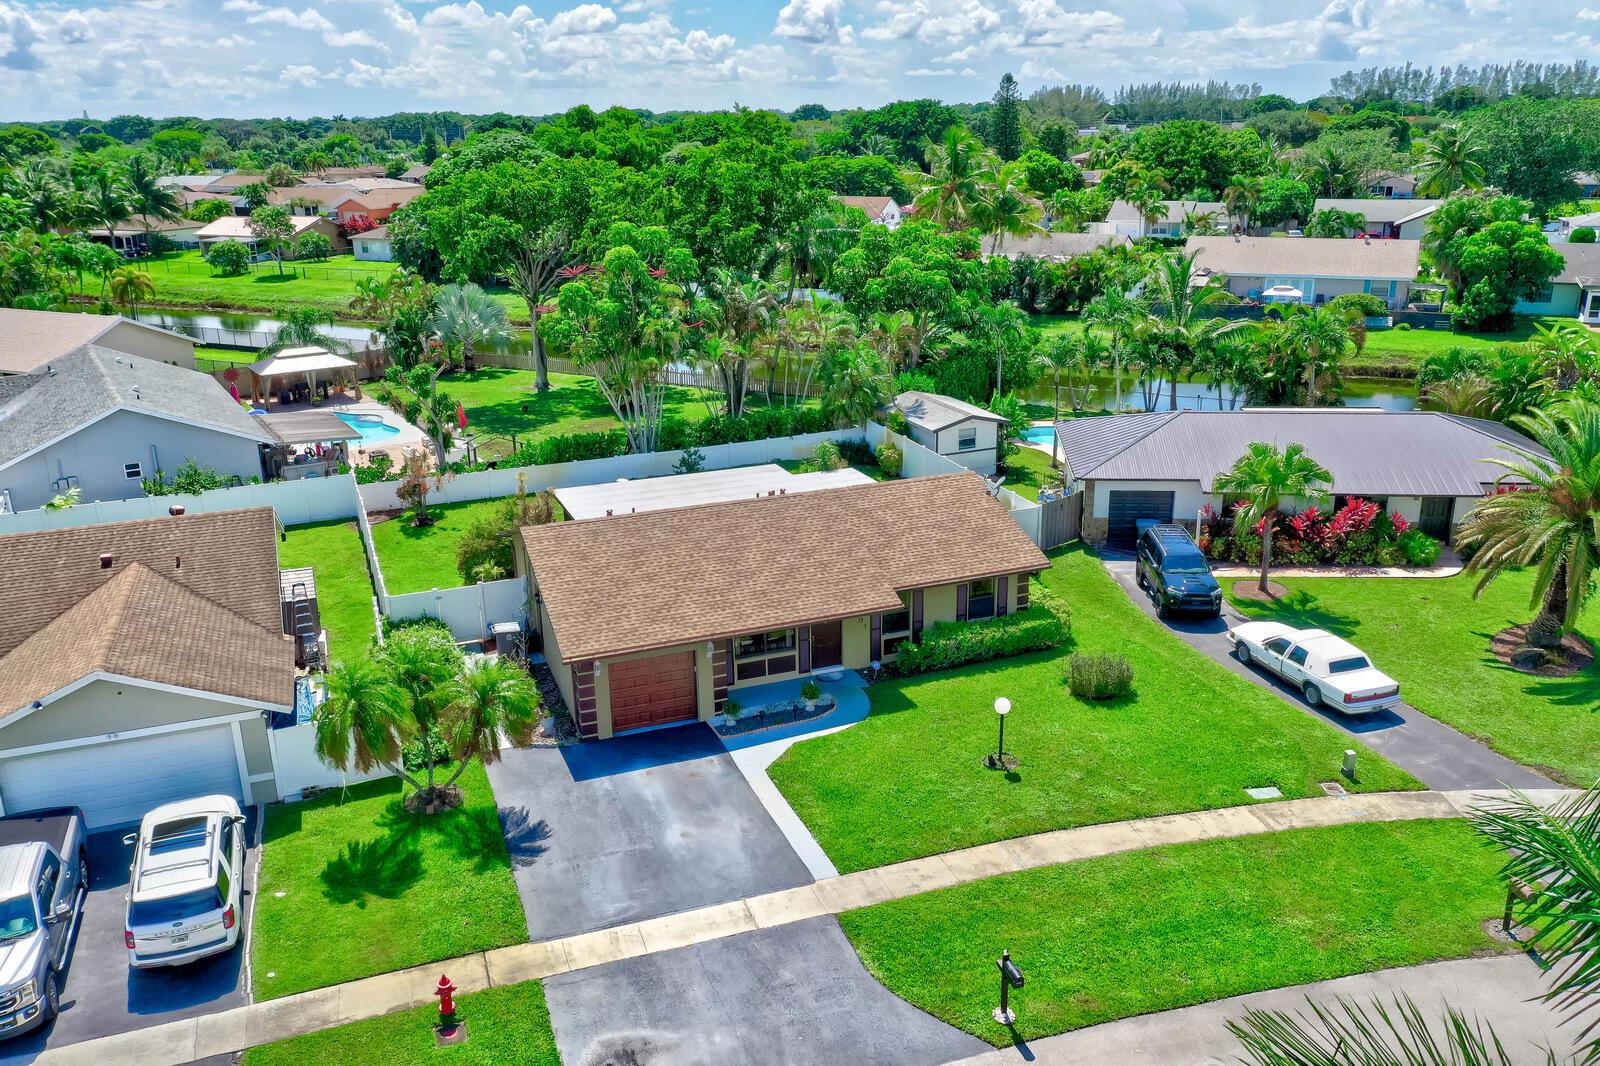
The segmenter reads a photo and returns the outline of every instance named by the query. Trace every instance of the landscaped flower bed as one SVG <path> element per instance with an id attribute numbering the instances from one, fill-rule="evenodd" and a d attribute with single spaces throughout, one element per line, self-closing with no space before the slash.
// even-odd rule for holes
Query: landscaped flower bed
<path id="1" fill-rule="evenodd" d="M 1371 501 L 1354 497 L 1331 515 L 1315 505 L 1294 514 L 1273 514 L 1272 560 L 1278 565 L 1431 566 L 1440 554 L 1440 542 L 1424 534 L 1400 513 L 1386 513 Z M 1246 529 L 1235 528 L 1233 507 L 1220 513 L 1209 505 L 1202 509 L 1199 546 L 1209 559 L 1256 566 L 1260 561 L 1265 518 Z"/>

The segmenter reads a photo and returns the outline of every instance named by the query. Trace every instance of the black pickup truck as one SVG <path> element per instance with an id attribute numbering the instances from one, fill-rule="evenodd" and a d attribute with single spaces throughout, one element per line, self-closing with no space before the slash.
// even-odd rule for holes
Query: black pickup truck
<path id="1" fill-rule="evenodd" d="M 73 947 L 89 885 L 85 821 L 79 808 L 54 808 L 0 818 L 0 1040 L 32 1029 L 54 1017 L 59 1008 L 61 974 Z"/>

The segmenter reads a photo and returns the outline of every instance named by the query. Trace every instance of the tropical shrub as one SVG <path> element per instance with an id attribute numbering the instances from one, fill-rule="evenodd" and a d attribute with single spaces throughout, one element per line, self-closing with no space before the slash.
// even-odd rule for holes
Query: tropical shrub
<path id="1" fill-rule="evenodd" d="M 1015 655 L 1060 647 L 1070 636 L 1070 621 L 1066 607 L 1046 589 L 1035 587 L 1029 608 L 991 620 L 935 623 L 924 630 L 918 640 L 899 644 L 894 670 L 901 675 L 920 674 Z"/>
<path id="2" fill-rule="evenodd" d="M 628 443 L 625 430 L 613 430 L 557 435 L 524 445 L 506 460 L 504 465 L 511 466 L 546 465 L 620 456 L 628 453 Z"/>
<path id="3" fill-rule="evenodd" d="M 813 464 L 818 471 L 831 471 L 840 469 L 847 465 L 846 461 L 840 450 L 839 445 L 833 441 L 823 441 L 816 446 L 813 460 Z"/>
<path id="4" fill-rule="evenodd" d="M 1416 529 L 1410 529 L 1400 535 L 1398 543 L 1408 565 L 1419 567 L 1428 567 L 1434 565 L 1441 552 L 1441 545 L 1438 541 Z"/>
<path id="5" fill-rule="evenodd" d="M 705 456 L 698 448 L 691 447 L 684 450 L 678 461 L 673 468 L 674 473 L 679 474 L 697 473 L 704 470 Z"/>
<path id="6" fill-rule="evenodd" d="M 369 484 L 391 480 L 394 476 L 392 456 L 385 452 L 377 452 L 371 456 L 367 464 L 355 468 L 355 473 L 358 484 Z"/>
<path id="7" fill-rule="evenodd" d="M 1366 317 L 1385 317 L 1389 311 L 1387 304 L 1381 297 L 1368 293 L 1352 293 L 1339 294 L 1329 302 L 1329 306 L 1340 311 L 1347 309 Z"/>
<path id="8" fill-rule="evenodd" d="M 466 582 L 493 581 L 513 576 L 515 544 L 522 527 L 549 524 L 556 517 L 554 496 L 546 490 L 530 496 L 524 492 L 505 500 L 501 506 L 477 517 L 471 522 L 457 546 L 456 562 L 458 571 Z"/>
<path id="9" fill-rule="evenodd" d="M 141 486 L 146 496 L 160 496 L 180 494 L 196 494 L 225 487 L 229 480 L 212 468 L 201 466 L 191 458 L 183 463 L 169 481 L 163 471 L 157 470 L 152 478 L 143 479 Z"/>
<path id="10" fill-rule="evenodd" d="M 1569 236 L 1569 242 L 1575 244 L 1596 244 L 1596 230 L 1592 227 L 1583 226 L 1575 228 Z"/>
<path id="11" fill-rule="evenodd" d="M 1124 656 L 1112 654 L 1074 654 L 1068 657 L 1066 671 L 1069 688 L 1073 695 L 1086 700 L 1105 700 L 1125 697 L 1132 692 L 1133 672 L 1131 664 Z"/>
<path id="12" fill-rule="evenodd" d="M 332 251 L 332 242 L 325 234 L 314 231 L 306 231 L 295 241 L 295 258 L 300 260 L 319 261 L 328 259 Z"/>
<path id="13" fill-rule="evenodd" d="M 212 244 L 206 252 L 204 257 L 214 270 L 224 276 L 237 276 L 248 272 L 250 261 L 250 251 L 241 241 L 225 240 Z"/>
<path id="14" fill-rule="evenodd" d="M 876 460 L 879 468 L 887 477 L 898 478 L 901 474 L 903 466 L 903 455 L 900 449 L 891 441 L 886 441 L 877 449 Z"/>
<path id="15" fill-rule="evenodd" d="M 1418 530 L 1402 514 L 1385 512 L 1371 501 L 1354 497 L 1331 515 L 1312 505 L 1294 514 L 1274 513 L 1272 531 L 1275 558 L 1289 565 L 1309 566 L 1326 565 L 1363 566 L 1431 565 L 1441 550 L 1437 541 Z M 1244 529 L 1235 528 L 1231 511 L 1222 515 L 1209 506 L 1203 509 L 1199 545 L 1208 558 L 1253 566 L 1259 562 L 1265 518 Z"/>

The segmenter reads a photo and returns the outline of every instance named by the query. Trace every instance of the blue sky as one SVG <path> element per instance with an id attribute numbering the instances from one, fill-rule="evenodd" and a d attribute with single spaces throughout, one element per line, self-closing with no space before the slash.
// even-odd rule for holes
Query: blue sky
<path id="1" fill-rule="evenodd" d="M 904 0 L 596 0 L 526 3 L 483 0 L 125 0 L 106 3 L 0 0 L 0 119 L 37 119 L 128 112 L 211 116 L 370 115 L 416 109 L 547 113 L 583 103 L 651 108 L 790 107 L 809 101 L 843 108 L 920 95 L 962 102 L 988 97 L 999 75 L 1010 70 L 1027 90 L 1063 82 L 1089 82 L 1110 90 L 1132 81 L 1215 78 L 1259 82 L 1268 90 L 1304 98 L 1324 91 L 1331 76 L 1351 67 L 1590 59 L 1600 50 L 1600 0 Z"/>

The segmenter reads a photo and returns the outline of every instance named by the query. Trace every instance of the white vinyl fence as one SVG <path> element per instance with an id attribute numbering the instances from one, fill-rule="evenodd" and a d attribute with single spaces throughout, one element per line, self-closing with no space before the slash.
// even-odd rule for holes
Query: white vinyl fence
<path id="1" fill-rule="evenodd" d="M 182 505 L 190 514 L 271 506 L 283 526 L 353 517 L 362 509 L 353 474 L 333 477 L 246 485 L 212 490 L 205 493 L 142 497 L 133 499 L 84 503 L 58 510 L 38 509 L 12 513 L 0 513 L 0 535 L 135 520 L 166 516 L 173 505 Z"/>
<path id="2" fill-rule="evenodd" d="M 269 729 L 268 736 L 273 752 L 275 774 L 280 797 L 285 800 L 297 798 L 308 788 L 336 788 L 392 775 L 380 766 L 365 774 L 354 771 L 342 772 L 322 761 L 315 751 L 315 726 L 307 722 L 287 728 Z"/>
<path id="3" fill-rule="evenodd" d="M 388 596 L 385 614 L 393 620 L 427 617 L 439 619 L 448 625 L 457 640 L 486 639 L 491 625 L 498 622 L 514 621 L 520 624 L 525 623 L 527 611 L 527 585 L 523 578 L 508 578 L 464 587 L 436 588 L 429 591 Z"/>

